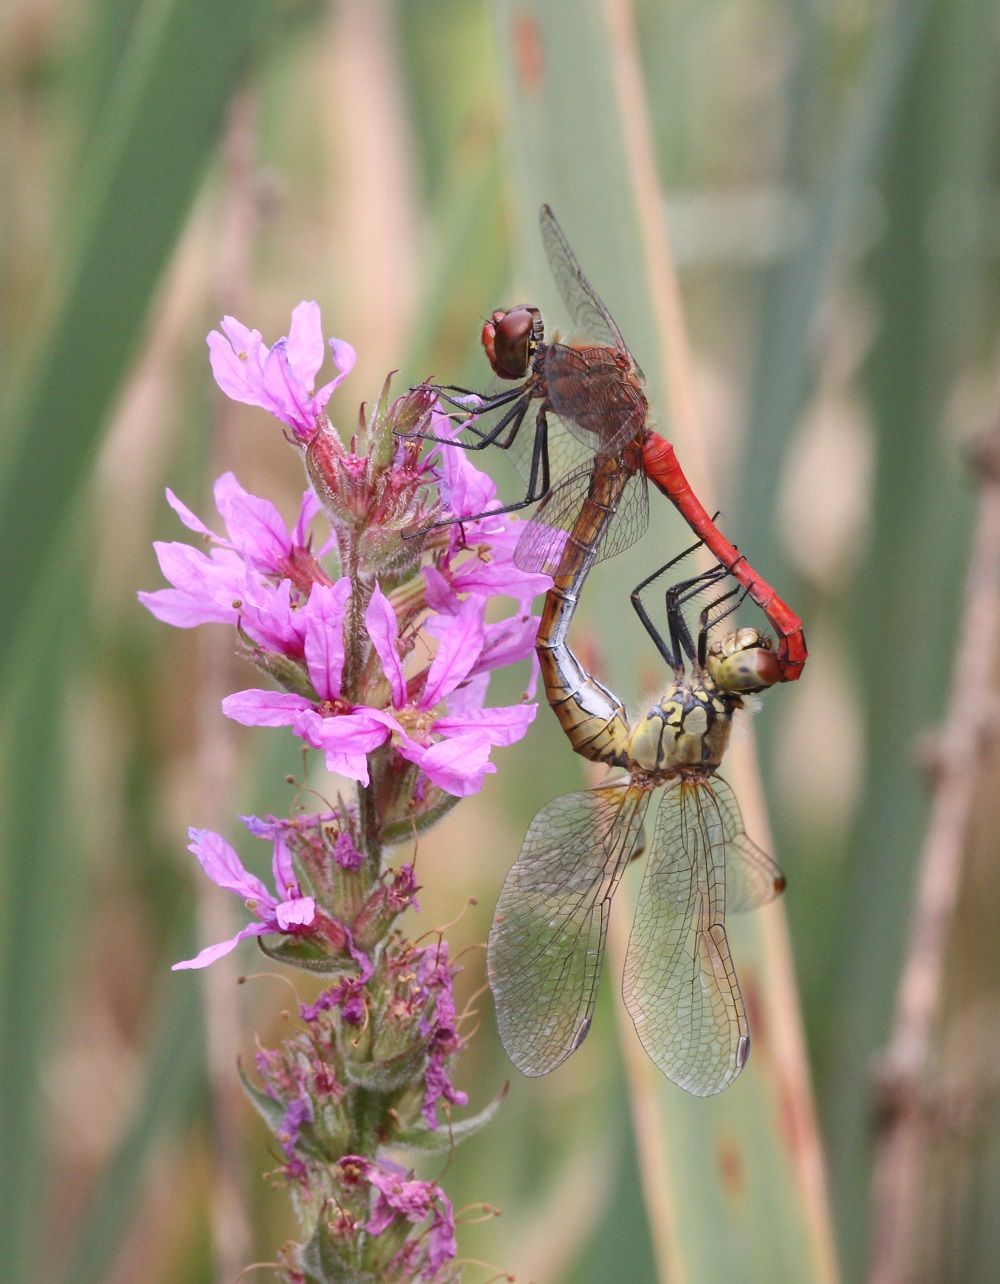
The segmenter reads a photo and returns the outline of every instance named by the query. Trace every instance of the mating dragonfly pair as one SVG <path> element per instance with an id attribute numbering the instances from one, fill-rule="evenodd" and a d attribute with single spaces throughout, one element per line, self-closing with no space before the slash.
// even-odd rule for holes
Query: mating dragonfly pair
<path id="1" fill-rule="evenodd" d="M 478 451 L 493 445 L 511 452 L 527 477 L 527 493 L 501 513 L 539 504 L 518 542 L 514 560 L 523 569 L 553 575 L 535 644 L 547 697 L 577 754 L 625 770 L 624 780 L 558 798 L 535 817 L 500 896 L 489 938 L 488 967 L 502 1041 L 513 1062 L 529 1076 L 550 1072 L 578 1047 L 591 1026 L 612 899 L 626 866 L 643 848 L 643 821 L 655 793 L 661 796 L 624 970 L 624 1000 L 648 1055 L 670 1080 L 698 1096 L 720 1092 L 740 1073 L 750 1048 L 747 1018 L 726 936 L 725 912 L 752 909 L 783 891 L 784 879 L 776 864 L 747 837 L 733 791 L 715 773 L 727 749 L 733 717 L 747 694 L 799 677 L 807 656 L 801 621 L 720 531 L 685 479 L 671 444 L 650 429 L 642 374 L 607 309 L 584 274 L 549 206 L 541 207 L 541 231 L 550 267 L 579 335 L 573 342 L 546 341 L 541 312 L 529 305 L 494 312 L 482 331 L 482 343 L 495 374 L 519 386 L 488 396 L 454 386 L 433 386 L 438 396 L 457 410 L 470 439 L 449 443 Z M 682 560 L 677 557 L 638 585 L 631 600 L 672 674 L 661 700 L 633 726 L 618 698 L 582 666 L 566 639 L 584 581 L 597 562 L 634 544 L 648 525 L 648 482 L 669 498 L 717 561 L 712 570 L 675 582 L 666 592 L 667 636 L 660 635 L 640 598 L 642 590 Z M 761 608 L 776 634 L 776 644 L 746 627 L 712 643 L 711 632 L 748 596 Z M 701 609 L 696 637 L 684 615 L 696 598 L 729 577 L 737 583 Z M 534 407 L 534 433 L 523 427 Z"/>

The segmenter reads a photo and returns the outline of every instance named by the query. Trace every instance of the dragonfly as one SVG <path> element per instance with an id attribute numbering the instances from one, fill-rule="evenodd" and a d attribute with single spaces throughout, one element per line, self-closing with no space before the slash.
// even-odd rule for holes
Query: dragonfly
<path id="1" fill-rule="evenodd" d="M 579 1047 L 591 1026 L 613 897 L 628 864 L 643 851 L 644 820 L 656 798 L 656 821 L 625 961 L 622 991 L 627 1008 L 646 1053 L 669 1080 L 696 1096 L 718 1094 L 737 1077 L 749 1055 L 750 1031 L 725 929 L 726 913 L 755 909 L 784 891 L 785 879 L 776 863 L 747 836 L 732 788 L 716 775 L 729 741 L 733 719 L 749 690 L 763 690 L 781 678 L 769 640 L 754 629 L 740 629 L 709 645 L 708 634 L 729 592 L 704 609 L 696 642 L 684 618 L 684 609 L 698 594 L 730 573 L 724 565 L 680 582 L 665 594 L 669 632 L 660 649 L 672 658 L 673 680 L 644 718 L 632 724 L 620 699 L 582 666 L 566 641 L 567 628 L 594 555 L 591 544 L 608 518 L 598 493 L 584 500 L 561 571 L 547 597 L 536 646 L 548 699 L 577 754 L 626 771 L 617 782 L 562 796 L 538 812 L 503 886 L 489 936 L 487 962 L 502 1043 L 514 1064 L 530 1077 L 549 1073 Z"/>
<path id="2" fill-rule="evenodd" d="M 519 382 L 515 388 L 485 395 L 454 385 L 429 385 L 443 400 L 467 415 L 463 423 L 473 439 L 448 443 L 477 451 L 493 445 L 510 452 L 528 478 L 525 497 L 494 512 L 512 512 L 539 503 L 516 548 L 515 561 L 523 570 L 558 573 L 566 541 L 590 487 L 595 460 L 612 456 L 621 465 L 615 520 L 607 525 L 596 561 L 630 548 L 648 526 L 648 482 L 668 497 L 712 555 L 732 575 L 764 613 L 779 639 L 776 654 L 782 682 L 798 679 L 808 655 L 801 620 L 726 537 L 692 490 L 670 442 L 651 429 L 643 375 L 608 309 L 587 278 L 551 208 L 546 203 L 539 212 L 543 244 L 557 288 L 581 336 L 579 342 L 547 341 L 540 309 L 528 304 L 494 311 L 482 329 L 481 342 L 492 369 L 500 379 Z M 482 416 L 500 412 L 493 424 L 483 427 Z M 533 408 L 533 434 L 524 428 Z"/>

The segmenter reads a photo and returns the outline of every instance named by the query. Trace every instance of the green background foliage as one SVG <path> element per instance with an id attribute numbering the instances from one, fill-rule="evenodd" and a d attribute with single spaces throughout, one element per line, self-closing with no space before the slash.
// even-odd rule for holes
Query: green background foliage
<path id="1" fill-rule="evenodd" d="M 302 483 L 295 459 L 263 412 L 222 407 L 210 380 L 202 337 L 228 311 L 275 339 L 300 298 L 319 299 L 327 329 L 357 345 L 360 365 L 330 406 L 345 433 L 386 374 L 482 384 L 479 326 L 492 307 L 533 299 L 563 323 L 535 230 L 538 204 L 550 201 L 647 373 L 658 421 L 734 539 L 805 618 L 813 658 L 801 684 L 769 693 L 755 722 L 775 852 L 790 879 L 784 907 L 734 930 L 737 964 L 767 977 L 787 914 L 800 997 L 764 982 L 760 1029 L 803 1033 L 825 1154 L 829 1204 L 802 1189 L 799 1104 L 810 1082 L 782 1083 L 763 1038 L 745 1076 L 718 1101 L 698 1102 L 643 1074 L 611 975 L 589 1041 L 550 1081 L 524 1081 L 496 1044 L 488 995 L 460 1076 L 477 1109 L 512 1080 L 497 1121 L 453 1153 L 442 1180 L 471 1224 L 482 1201 L 504 1212 L 460 1230 L 460 1252 L 537 1281 L 811 1279 L 833 1275 L 829 1225 L 844 1279 L 865 1275 L 875 1059 L 888 1037 L 927 805 L 916 744 L 942 714 L 955 642 L 971 505 L 967 445 L 997 418 L 997 29 L 986 0 L 763 4 L 756 0 L 493 0 L 291 0 L 88 0 L 78 5 L 13 0 L 1 23 L 4 183 L 0 468 L 3 854 L 0 1040 L 0 1254 L 4 1279 L 200 1281 L 269 1255 L 295 1228 L 284 1197 L 256 1176 L 275 1162 L 251 1109 L 230 1093 L 234 1053 L 279 1038 L 288 987 L 270 978 L 240 988 L 167 971 L 219 911 L 184 850 L 188 823 L 230 827 L 238 811 L 287 808 L 295 750 L 223 727 L 211 678 L 232 663 L 213 643 L 158 627 L 135 603 L 134 590 L 160 586 L 150 540 L 181 537 L 161 495 L 167 483 L 207 517 L 211 479 L 225 466 L 290 512 Z M 948 1162 L 929 1166 L 917 1254 L 929 1277 L 991 1278 L 1000 1162 L 994 1095 L 999 969 L 989 940 L 998 902 L 987 756 L 962 920 L 951 954 L 938 1051 L 941 1082 L 960 1083 L 976 1129 L 947 1133 Z M 482 942 L 497 889 L 534 811 L 584 776 L 544 710 L 526 742 L 499 754 L 499 773 L 420 845 L 421 932 L 466 912 L 450 935 L 464 954 L 466 997 L 483 983 Z M 657 508 L 645 543 L 593 576 L 573 636 L 589 663 L 635 706 L 661 684 L 656 657 L 624 607 L 624 589 L 687 542 L 675 514 Z M 670 294 L 654 249 L 669 234 L 692 361 L 682 376 L 663 319 Z M 516 700 L 526 675 L 511 674 L 498 694 Z M 494 460 L 498 482 L 513 492 L 507 461 Z M 223 1064 L 207 1070 L 205 1029 Z M 237 966 L 260 968 L 248 944 Z"/>

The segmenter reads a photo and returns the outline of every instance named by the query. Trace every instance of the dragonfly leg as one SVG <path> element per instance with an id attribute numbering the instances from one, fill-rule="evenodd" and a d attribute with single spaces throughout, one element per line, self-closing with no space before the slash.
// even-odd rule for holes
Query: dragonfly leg
<path id="1" fill-rule="evenodd" d="M 697 551 L 703 544 L 703 540 L 698 540 L 652 573 L 639 583 L 630 595 L 631 603 L 646 631 L 669 666 L 677 673 L 682 667 L 681 650 L 678 646 L 678 639 L 671 623 L 672 652 L 667 645 L 661 634 L 652 621 L 641 599 L 642 592 L 670 569 Z M 668 620 L 672 620 L 670 604 L 672 597 L 675 603 L 680 592 L 696 583 L 704 586 L 704 575 L 699 575 L 684 581 L 667 592 L 666 597 Z M 690 639 L 690 633 L 684 625 L 687 642 L 682 652 L 692 659 L 694 649 Z M 715 575 L 717 568 L 705 573 Z M 712 520 L 719 516 L 717 511 Z M 684 620 L 678 615 L 682 624 Z"/>
<path id="2" fill-rule="evenodd" d="M 547 422 L 543 406 L 538 412 L 527 493 L 521 500 L 476 514 L 438 520 L 403 538 L 423 537 L 434 530 L 487 517 L 517 512 L 531 506 L 546 495 L 550 488 L 550 470 L 547 443 Z M 522 403 L 512 408 L 481 442 L 463 447 L 477 450 L 495 441 L 497 433 L 508 427 L 507 441 L 496 443 L 502 448 L 508 448 L 520 428 L 531 400 L 526 397 Z M 445 442 L 456 445 L 461 443 Z"/>
<path id="3" fill-rule="evenodd" d="M 495 443 L 506 449 L 510 446 L 527 411 L 531 398 L 518 389 L 513 396 L 505 394 L 493 404 L 485 407 L 487 413 L 510 402 L 515 401 L 493 426 L 485 430 L 470 422 L 462 425 L 462 430 L 468 430 L 476 435 L 477 441 L 466 442 L 440 437 L 434 434 L 417 432 L 398 433 L 402 438 L 426 440 L 436 444 L 452 445 L 461 449 L 477 451 L 482 450 Z M 505 442 L 498 441 L 505 430 L 509 430 Z"/>
<path id="4" fill-rule="evenodd" d="M 664 596 L 671 638 L 677 655 L 685 655 L 690 663 L 695 661 L 696 649 L 691 636 L 691 631 L 683 612 L 686 606 L 709 587 L 724 579 L 727 573 L 726 568 L 720 564 L 696 576 L 672 586 Z M 697 652 L 699 666 L 703 668 L 702 651 L 702 639 L 700 635 Z"/>
<path id="5" fill-rule="evenodd" d="M 672 585 L 665 593 L 665 605 L 668 623 L 669 644 L 654 624 L 640 597 L 642 589 L 667 568 L 663 568 L 638 586 L 630 596 L 633 607 L 648 634 L 667 663 L 678 676 L 682 675 L 685 657 L 693 663 L 695 656 L 695 647 L 690 628 L 684 617 L 684 607 L 707 588 L 722 579 L 727 573 L 722 565 L 717 566 Z"/>
<path id="6" fill-rule="evenodd" d="M 548 425 L 545 402 L 538 409 L 535 425 L 535 435 L 533 444 L 527 495 L 540 499 L 548 493 L 551 487 L 550 464 L 548 445 Z"/>
<path id="7" fill-rule="evenodd" d="M 749 587 L 738 585 L 711 601 L 701 612 L 699 617 L 698 654 L 698 665 L 704 669 L 706 663 L 708 634 L 711 629 L 733 614 L 743 604 L 749 593 Z M 730 603 L 723 611 L 717 611 L 726 602 Z"/>
<path id="8" fill-rule="evenodd" d="M 474 390 L 455 385 L 428 385 L 440 398 L 456 408 L 474 414 L 488 413 L 518 398 L 524 390 L 524 384 L 517 387 L 489 395 L 478 393 Z M 476 398 L 480 405 L 474 411 L 466 404 L 468 398 Z M 456 393 L 458 398 L 449 394 Z"/>

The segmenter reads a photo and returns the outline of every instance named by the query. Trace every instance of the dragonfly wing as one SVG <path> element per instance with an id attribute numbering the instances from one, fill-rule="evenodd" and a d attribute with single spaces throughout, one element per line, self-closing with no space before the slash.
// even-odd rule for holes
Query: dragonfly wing
<path id="1" fill-rule="evenodd" d="M 519 568 L 532 573 L 559 574 L 567 548 L 569 534 L 576 526 L 591 488 L 593 465 L 592 460 L 566 477 L 545 495 L 520 537 L 515 550 L 514 561 Z M 604 534 L 598 541 L 595 563 L 617 554 L 632 546 L 648 528 L 648 490 L 645 474 L 640 472 L 629 477 Z M 577 531 L 577 538 L 587 537 L 587 530 Z"/>
<path id="2" fill-rule="evenodd" d="M 549 412 L 547 416 L 548 425 L 547 442 L 551 484 L 554 485 L 574 471 L 593 460 L 593 450 L 558 416 Z M 523 482 L 529 481 L 535 444 L 536 430 L 533 412 L 529 412 L 529 419 L 522 427 L 507 452 Z"/>
<path id="3" fill-rule="evenodd" d="M 546 395 L 550 404 L 571 431 L 593 452 L 616 453 L 644 431 L 650 409 L 641 384 L 622 368 L 620 355 L 608 346 L 578 347 L 553 341 L 547 347 L 544 366 Z"/>
<path id="4" fill-rule="evenodd" d="M 551 208 L 546 204 L 540 209 L 540 224 L 543 243 L 551 271 L 561 297 L 574 323 L 580 330 L 582 336 L 628 351 L 623 336 L 608 310 L 584 273 Z"/>
<path id="5" fill-rule="evenodd" d="M 670 1080 L 696 1096 L 708 1096 L 720 1092 L 738 1076 L 749 1052 L 749 1033 L 745 1009 L 730 955 L 725 929 L 725 835 L 722 815 L 714 800 L 710 785 L 680 780 L 668 787 L 662 800 L 625 963 L 622 994 L 641 1041 L 652 1060 Z"/>
<path id="6" fill-rule="evenodd" d="M 487 961 L 502 1042 L 513 1063 L 528 1076 L 549 1073 L 577 1048 L 589 1029 L 595 1003 L 611 900 L 640 832 L 650 792 L 626 784 L 583 791 L 561 797 L 541 810 L 531 824 L 518 859 L 508 874 L 499 899 L 489 937 Z"/>
<path id="7" fill-rule="evenodd" d="M 726 907 L 731 912 L 742 912 L 756 908 L 772 900 L 784 890 L 785 879 L 779 865 L 746 835 L 739 806 L 731 787 L 717 775 L 712 781 L 712 792 L 717 804 L 724 835 L 726 852 Z"/>

